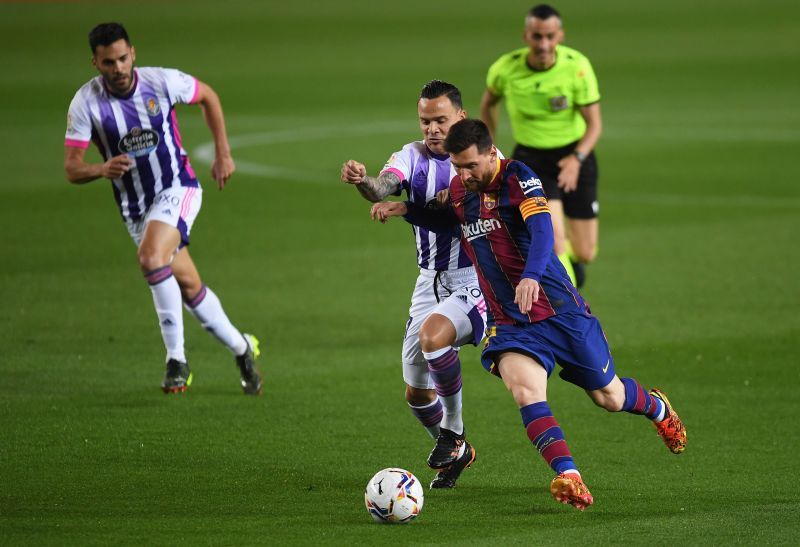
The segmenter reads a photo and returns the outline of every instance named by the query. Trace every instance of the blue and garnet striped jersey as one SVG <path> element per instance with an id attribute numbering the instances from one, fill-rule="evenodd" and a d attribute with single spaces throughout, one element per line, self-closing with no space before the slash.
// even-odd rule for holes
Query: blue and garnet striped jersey
<path id="1" fill-rule="evenodd" d="M 571 312 L 588 313 L 588 306 L 571 283 L 567 273 L 553 250 L 552 222 L 541 182 L 534 172 L 523 163 L 513 160 L 498 160 L 497 170 L 491 183 L 479 193 L 469 192 L 457 175 L 450 184 L 450 211 L 436 212 L 409 205 L 408 222 L 425 224 L 434 230 L 452 230 L 452 224 L 459 223 L 461 231 L 461 241 L 476 268 L 481 288 L 489 305 L 488 324 L 493 325 L 530 323 L 544 320 L 555 315 Z M 514 302 L 516 287 L 522 278 L 536 279 L 540 285 L 539 299 L 528 313 L 522 313 Z"/>

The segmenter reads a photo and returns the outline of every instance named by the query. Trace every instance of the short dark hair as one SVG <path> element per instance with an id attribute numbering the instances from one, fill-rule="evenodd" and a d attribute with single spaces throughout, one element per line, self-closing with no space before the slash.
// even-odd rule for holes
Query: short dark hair
<path id="1" fill-rule="evenodd" d="M 88 35 L 90 48 L 94 54 L 98 46 L 107 46 L 123 38 L 129 46 L 131 42 L 125 29 L 120 23 L 112 22 L 99 24 L 92 29 Z"/>
<path id="2" fill-rule="evenodd" d="M 437 79 L 429 82 L 424 85 L 421 91 L 420 98 L 433 99 L 446 95 L 453 105 L 460 110 L 463 106 L 461 94 L 458 88 L 452 84 Z"/>
<path id="3" fill-rule="evenodd" d="M 476 144 L 479 153 L 485 153 L 493 146 L 493 140 L 490 132 L 488 128 L 481 120 L 475 119 L 464 119 L 451 126 L 444 143 L 445 150 L 449 153 L 459 153 Z"/>
<path id="4" fill-rule="evenodd" d="M 547 4 L 540 4 L 533 7 L 529 10 L 528 17 L 544 20 L 554 16 L 561 20 L 560 13 L 556 9 L 551 6 Z"/>

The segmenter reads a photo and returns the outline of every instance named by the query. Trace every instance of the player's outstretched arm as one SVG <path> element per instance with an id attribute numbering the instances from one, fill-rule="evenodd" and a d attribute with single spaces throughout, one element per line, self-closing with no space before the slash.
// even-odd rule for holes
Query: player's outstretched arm
<path id="1" fill-rule="evenodd" d="M 422 206 L 416 203 L 409 201 L 405 201 L 406 212 L 402 217 L 409 223 L 424 228 L 438 234 L 448 234 L 458 238 L 460 233 L 458 227 L 460 223 L 452 208 L 449 203 L 442 206 L 433 201 L 430 205 Z"/>
<path id="2" fill-rule="evenodd" d="M 235 170 L 235 164 L 232 158 L 226 130 L 224 116 L 220 99 L 214 90 L 206 84 L 198 80 L 197 85 L 199 86 L 197 102 L 201 107 L 205 121 L 212 134 L 215 145 L 215 158 L 211 167 L 211 176 L 217 183 L 221 191 Z"/>
<path id="3" fill-rule="evenodd" d="M 343 164 L 341 171 L 341 180 L 346 183 L 354 185 L 362 196 L 367 200 L 374 203 L 381 201 L 391 194 L 395 193 L 399 189 L 401 182 L 398 176 L 393 172 L 386 171 L 377 177 L 367 176 L 365 166 L 361 163 L 354 160 L 349 160 Z"/>
<path id="4" fill-rule="evenodd" d="M 76 147 L 65 146 L 64 168 L 66 177 L 68 181 L 74 184 L 83 184 L 104 177 L 110 179 L 118 178 L 124 175 L 132 167 L 133 162 L 127 154 L 118 155 L 103 163 L 86 163 L 84 159 L 85 155 L 85 149 Z"/>
<path id="5" fill-rule="evenodd" d="M 371 209 L 370 215 L 373 220 L 377 220 L 383 223 L 387 223 L 388 219 L 392 217 L 405 215 L 408 211 L 407 205 L 403 202 L 380 202 L 374 204 Z"/>

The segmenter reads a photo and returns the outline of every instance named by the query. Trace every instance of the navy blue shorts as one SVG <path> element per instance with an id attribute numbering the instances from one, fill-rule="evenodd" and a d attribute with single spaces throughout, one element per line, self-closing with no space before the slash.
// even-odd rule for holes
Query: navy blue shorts
<path id="1" fill-rule="evenodd" d="M 502 352 L 519 353 L 533 358 L 545 368 L 549 378 L 557 362 L 562 368 L 559 374 L 563 379 L 586 390 L 600 389 L 608 385 L 615 376 L 615 368 L 608 344 L 599 322 L 595 316 L 578 313 L 565 313 L 534 323 L 519 325 L 500 325 L 487 329 L 487 338 L 481 358 L 484 368 L 495 375 L 500 376 L 495 360 Z"/>

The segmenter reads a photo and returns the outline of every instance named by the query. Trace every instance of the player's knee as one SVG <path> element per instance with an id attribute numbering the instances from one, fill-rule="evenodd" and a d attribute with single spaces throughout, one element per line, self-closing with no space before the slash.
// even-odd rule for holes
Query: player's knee
<path id="1" fill-rule="evenodd" d="M 442 328 L 438 323 L 426 321 L 419 330 L 419 338 L 420 346 L 423 352 L 434 352 L 452 345 L 455 342 L 453 334 L 449 329 Z"/>
<path id="2" fill-rule="evenodd" d="M 411 404 L 417 406 L 429 404 L 435 401 L 437 396 L 435 390 L 431 389 L 421 389 L 406 385 L 405 393 L 406 401 Z"/>
<path id="3" fill-rule="evenodd" d="M 573 244 L 573 252 L 577 261 L 584 263 L 592 262 L 595 258 L 597 253 L 597 246 L 589 244 L 583 245 L 577 245 Z"/>
<path id="4" fill-rule="evenodd" d="M 538 390 L 534 389 L 529 386 L 521 385 L 515 385 L 508 388 L 513 398 L 516 403 L 520 408 L 532 404 L 546 400 L 546 395 Z"/>
<path id="5" fill-rule="evenodd" d="M 618 412 L 622 410 L 624 403 L 624 391 L 621 395 L 615 392 L 609 392 L 601 390 L 590 392 L 590 397 L 596 405 L 610 412 Z"/>
<path id="6" fill-rule="evenodd" d="M 567 252 L 567 241 L 565 237 L 554 237 L 554 245 L 553 249 L 557 256 L 559 256 Z"/>
<path id="7" fill-rule="evenodd" d="M 141 270 L 146 273 L 157 269 L 167 265 L 168 263 L 168 258 L 164 257 L 161 253 L 152 248 L 140 247 L 137 253 L 138 262 Z"/>

